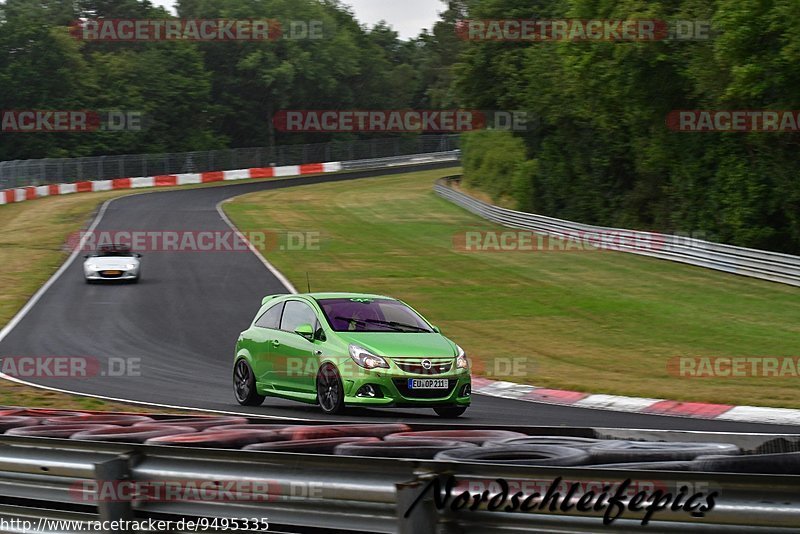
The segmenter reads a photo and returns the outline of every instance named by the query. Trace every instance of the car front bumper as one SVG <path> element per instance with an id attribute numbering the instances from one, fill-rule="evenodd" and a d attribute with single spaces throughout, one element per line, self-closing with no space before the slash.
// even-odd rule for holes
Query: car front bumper
<path id="1" fill-rule="evenodd" d="M 467 370 L 439 375 L 428 375 L 424 376 L 416 375 L 370 372 L 356 378 L 343 378 L 343 384 L 345 392 L 345 404 L 375 407 L 425 407 L 448 406 L 469 406 L 471 402 L 471 376 Z M 447 379 L 449 383 L 447 390 L 410 390 L 406 385 L 409 378 L 430 379 Z M 375 397 L 359 394 L 368 385 L 380 394 Z"/>
<path id="2" fill-rule="evenodd" d="M 103 273 L 103 271 L 92 271 L 84 270 L 85 280 L 94 281 L 102 281 L 125 280 L 133 280 L 139 278 L 139 270 L 122 271 L 120 275 L 108 275 Z"/>

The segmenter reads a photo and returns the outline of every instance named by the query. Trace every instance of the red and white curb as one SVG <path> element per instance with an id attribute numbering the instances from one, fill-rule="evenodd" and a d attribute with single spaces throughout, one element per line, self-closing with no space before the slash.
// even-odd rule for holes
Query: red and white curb
<path id="1" fill-rule="evenodd" d="M 593 394 L 545 388 L 473 377 L 472 392 L 476 394 L 516 400 L 566 406 L 644 414 L 758 423 L 793 425 L 800 425 L 800 410 L 791 409 L 713 404 L 599 394 Z"/>
<path id="2" fill-rule="evenodd" d="M 15 203 L 51 196 L 78 193 L 158 187 L 168 187 L 237 180 L 279 178 L 342 171 L 342 162 L 321 163 L 276 167 L 269 167 L 195 173 L 151 176 L 147 177 L 125 178 L 36 186 L 4 190 L 0 191 L 0 205 Z"/>

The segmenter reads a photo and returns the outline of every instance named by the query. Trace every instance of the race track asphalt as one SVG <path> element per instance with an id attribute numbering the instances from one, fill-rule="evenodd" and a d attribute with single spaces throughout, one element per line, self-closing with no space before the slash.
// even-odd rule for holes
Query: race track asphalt
<path id="1" fill-rule="evenodd" d="M 0 358 L 66 356 L 95 358 L 105 370 L 109 359 L 140 358 L 140 376 L 98 376 L 86 378 L 24 378 L 30 382 L 68 391 L 150 403 L 284 418 L 325 419 L 317 407 L 270 398 L 259 408 L 242 408 L 234 400 L 231 385 L 231 369 L 234 344 L 240 331 L 250 322 L 264 295 L 287 291 L 254 254 L 247 252 L 148 252 L 143 259 L 143 280 L 137 285 L 86 285 L 83 280 L 82 258 L 78 257 L 44 294 L 0 344 Z M 257 191 L 445 167 L 443 164 L 296 178 L 288 180 L 252 182 L 215 187 L 155 192 L 125 196 L 110 203 L 96 230 L 100 231 L 230 231 L 215 208 L 222 200 Z M 558 406 L 475 395 L 472 407 L 457 423 L 478 424 L 640 428 L 746 432 L 798 432 L 800 427 L 690 419 Z M 336 419 L 366 422 L 391 422 L 444 423 L 430 410 L 358 410 Z"/>

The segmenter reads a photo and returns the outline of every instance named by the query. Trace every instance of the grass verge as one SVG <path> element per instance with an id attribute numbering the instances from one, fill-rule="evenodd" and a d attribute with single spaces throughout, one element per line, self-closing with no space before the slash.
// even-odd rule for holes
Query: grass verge
<path id="1" fill-rule="evenodd" d="M 668 370 L 669 361 L 678 357 L 800 357 L 800 289 L 634 255 L 603 251 L 590 252 L 478 253 L 455 250 L 454 237 L 468 230 L 502 230 L 436 196 L 431 189 L 435 179 L 456 172 L 439 170 L 249 194 L 225 205 L 225 210 L 241 229 L 321 233 L 319 250 L 265 250 L 265 256 L 299 288 L 305 288 L 307 271 L 314 291 L 360 291 L 389 294 L 408 301 L 465 348 L 474 360 L 477 375 L 535 385 L 592 392 L 708 402 L 800 408 L 800 377 L 683 378 Z"/>

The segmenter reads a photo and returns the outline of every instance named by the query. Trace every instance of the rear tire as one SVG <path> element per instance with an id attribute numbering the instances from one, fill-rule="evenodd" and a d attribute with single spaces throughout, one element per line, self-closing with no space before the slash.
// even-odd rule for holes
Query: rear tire
<path id="1" fill-rule="evenodd" d="M 265 401 L 265 396 L 259 395 L 257 391 L 253 370 L 245 359 L 239 359 L 234 367 L 233 380 L 234 393 L 237 401 L 240 405 L 247 406 L 259 406 Z"/>
<path id="2" fill-rule="evenodd" d="M 317 400 L 324 413 L 328 415 L 334 415 L 341 414 L 344 410 L 345 406 L 344 401 L 344 393 L 342 381 L 336 368 L 332 364 L 327 364 L 319 370 L 317 377 Z"/>
<path id="3" fill-rule="evenodd" d="M 466 413 L 467 407 L 463 406 L 447 406 L 445 407 L 435 407 L 434 410 L 439 417 L 450 419 L 457 418 Z"/>

